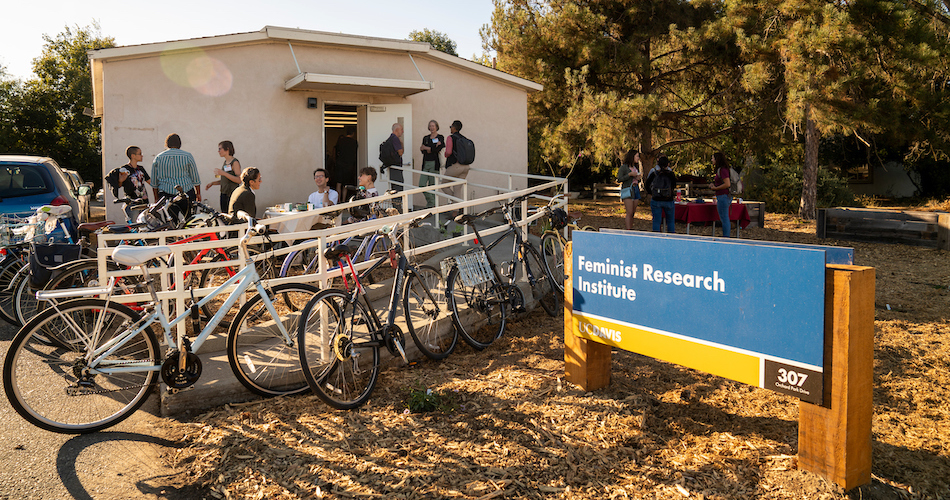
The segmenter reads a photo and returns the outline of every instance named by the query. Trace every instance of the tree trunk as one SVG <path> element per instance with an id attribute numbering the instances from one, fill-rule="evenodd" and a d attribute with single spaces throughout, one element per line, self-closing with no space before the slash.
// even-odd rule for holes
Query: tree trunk
<path id="1" fill-rule="evenodd" d="M 816 220 L 817 190 L 818 154 L 819 133 L 817 129 L 815 121 L 811 119 L 811 109 L 810 104 L 806 104 L 805 113 L 806 128 L 805 141 L 805 157 L 803 173 L 803 185 L 800 203 L 800 210 L 799 214 L 802 219 L 809 220 Z"/>

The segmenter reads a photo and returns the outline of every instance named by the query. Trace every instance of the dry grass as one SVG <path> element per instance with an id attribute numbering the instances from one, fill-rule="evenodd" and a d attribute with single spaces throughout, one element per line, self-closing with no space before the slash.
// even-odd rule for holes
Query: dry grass
<path id="1" fill-rule="evenodd" d="M 539 311 L 510 326 L 504 338 L 482 353 L 462 346 L 443 363 L 428 362 L 385 370 L 370 404 L 355 412 L 332 411 L 313 396 L 277 399 L 220 408 L 189 422 L 167 421 L 168 436 L 180 438 L 184 447 L 168 459 L 215 498 L 559 498 L 563 499 L 668 498 L 732 499 L 737 498 L 798 499 L 849 498 L 838 487 L 796 467 L 798 401 L 781 395 L 629 353 L 614 352 L 611 387 L 589 394 L 564 381 L 562 318 L 549 318 Z M 744 229 L 743 238 L 854 246 L 857 264 L 876 267 L 873 451 L 873 484 L 850 493 L 852 499 L 950 498 L 950 323 L 950 263 L 945 252 L 907 246 L 815 240 L 813 224 L 788 216 L 768 216 L 767 229 Z M 622 228 L 622 212 L 609 203 L 577 203 L 571 208 L 585 213 L 582 224 Z M 408 394 L 419 387 L 431 388 L 450 410 L 420 414 L 404 413 Z M 643 208 L 636 227 L 650 227 Z"/>

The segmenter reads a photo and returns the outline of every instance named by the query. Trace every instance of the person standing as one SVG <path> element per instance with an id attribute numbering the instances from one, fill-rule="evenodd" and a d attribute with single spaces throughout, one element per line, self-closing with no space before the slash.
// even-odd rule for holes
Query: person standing
<path id="1" fill-rule="evenodd" d="M 188 217 L 191 202 L 201 202 L 200 188 L 201 184 L 200 176 L 194 159 L 191 153 L 181 150 L 181 140 L 178 134 L 172 133 L 165 140 L 166 149 L 157 155 L 152 164 L 151 186 L 156 200 L 161 196 L 171 198 L 177 195 L 176 186 L 180 186 L 188 196 L 188 200 L 183 200 L 176 205 L 179 214 L 183 214 L 184 219 Z"/>
<path id="2" fill-rule="evenodd" d="M 463 125 L 459 120 L 454 120 L 450 126 L 450 136 L 446 138 L 446 146 L 444 152 L 446 159 L 444 175 L 461 179 L 466 179 L 471 165 L 465 165 L 458 163 L 458 159 L 453 148 L 453 144 L 457 142 Z M 451 187 L 442 189 L 444 192 L 458 198 L 463 194 L 461 185 Z"/>
<path id="3" fill-rule="evenodd" d="M 308 199 L 308 203 L 312 204 L 315 208 L 321 208 L 331 206 L 337 204 L 339 200 L 338 192 L 328 187 L 329 178 L 325 169 L 319 168 L 313 171 L 314 180 L 318 190 L 309 195 Z"/>
<path id="4" fill-rule="evenodd" d="M 218 152 L 219 156 L 224 158 L 224 162 L 221 168 L 215 168 L 213 173 L 220 178 L 206 185 L 206 190 L 210 190 L 213 185 L 220 185 L 220 204 L 222 212 L 227 212 L 233 191 L 242 183 L 241 166 L 239 161 L 234 156 L 235 150 L 232 141 L 222 141 L 218 146 Z"/>
<path id="5" fill-rule="evenodd" d="M 142 150 L 137 146 L 129 146 L 125 152 L 130 162 L 113 170 L 105 177 L 116 199 L 124 197 L 133 200 L 141 200 L 141 203 L 148 203 L 147 187 L 151 177 L 139 163 L 143 158 Z M 132 220 L 132 212 L 128 204 L 123 207 L 128 220 Z M 123 194 L 118 193 L 121 186 Z"/>
<path id="6" fill-rule="evenodd" d="M 651 195 L 652 230 L 660 233 L 662 218 L 666 219 L 667 233 L 675 233 L 675 221 L 674 190 L 676 183 L 676 177 L 669 165 L 669 159 L 665 155 L 658 157 L 656 169 L 650 173 L 646 183 L 646 189 Z"/>
<path id="7" fill-rule="evenodd" d="M 723 237 L 731 237 L 731 224 L 729 215 L 732 199 L 729 188 L 731 187 L 730 169 L 729 164 L 723 153 L 716 151 L 712 157 L 712 161 L 715 172 L 713 182 L 711 187 L 716 197 L 717 210 L 722 227 L 722 231 Z"/>
<path id="8" fill-rule="evenodd" d="M 238 211 L 243 211 L 256 218 L 257 217 L 256 196 L 253 190 L 258 190 L 262 182 L 262 176 L 258 168 L 254 167 L 250 167 L 243 172 L 241 176 L 242 183 L 233 191 L 226 211 L 235 217 Z"/>
<path id="9" fill-rule="evenodd" d="M 335 165 L 334 178 L 336 181 L 337 191 L 341 193 L 344 187 L 354 185 L 357 181 L 357 173 L 358 151 L 359 145 L 355 135 L 355 128 L 351 125 L 344 126 L 344 134 L 338 138 L 334 148 L 335 155 Z"/>
<path id="10" fill-rule="evenodd" d="M 639 184 L 642 174 L 639 151 L 631 149 L 626 154 L 618 170 L 617 178 L 621 183 L 621 198 L 624 204 L 626 214 L 625 217 L 625 230 L 632 230 L 635 217 L 636 210 L 641 198 Z"/>
<path id="11" fill-rule="evenodd" d="M 438 134 L 439 126 L 437 120 L 430 120 L 428 124 L 429 135 L 423 137 L 422 144 L 420 148 L 423 154 L 423 164 L 422 168 L 423 172 L 434 173 L 439 173 L 441 166 L 440 152 L 445 148 L 445 138 L 440 134 Z M 419 188 L 430 186 L 435 184 L 435 178 L 430 175 L 420 175 Z M 424 194 L 427 209 L 435 206 L 435 194 L 427 191 Z"/>

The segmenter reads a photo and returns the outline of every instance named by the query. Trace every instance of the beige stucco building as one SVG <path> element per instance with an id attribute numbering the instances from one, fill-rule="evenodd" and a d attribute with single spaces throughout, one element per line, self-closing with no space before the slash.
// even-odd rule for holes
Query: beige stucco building
<path id="1" fill-rule="evenodd" d="M 126 162 L 125 151 L 130 144 L 143 148 L 145 169 L 150 170 L 152 158 L 164 148 L 164 137 L 173 132 L 182 136 L 182 149 L 194 154 L 205 185 L 213 179 L 213 169 L 223 163 L 216 150 L 219 141 L 232 140 L 242 167 L 259 167 L 265 177 L 256 202 L 259 208 L 286 202 L 304 202 L 315 187 L 311 173 L 317 167 L 332 167 L 333 148 L 345 125 L 354 125 L 359 143 L 358 166 L 379 167 L 379 144 L 388 137 L 393 123 L 404 123 L 404 164 L 418 171 L 422 165 L 421 142 L 431 118 L 439 121 L 441 134 L 449 136 L 449 124 L 457 118 L 464 124 L 462 133 L 475 142 L 478 154 L 473 167 L 510 172 L 526 173 L 527 151 L 527 95 L 541 89 L 541 85 L 435 50 L 426 43 L 319 32 L 267 26 L 262 31 L 90 51 L 95 114 L 102 118 L 103 175 Z M 507 186 L 507 178 L 477 172 L 468 176 L 471 183 Z M 112 195 L 107 188 L 107 216 L 121 219 L 120 209 L 111 203 Z M 202 189 L 202 197 L 217 206 L 218 188 Z M 494 194 L 486 189 L 473 188 L 476 196 Z M 420 195 L 414 204 L 425 203 Z"/>

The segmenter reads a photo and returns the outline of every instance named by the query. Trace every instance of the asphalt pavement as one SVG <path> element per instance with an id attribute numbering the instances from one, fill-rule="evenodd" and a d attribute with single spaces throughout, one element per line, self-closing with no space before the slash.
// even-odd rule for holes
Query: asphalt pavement
<path id="1" fill-rule="evenodd" d="M 87 435 L 63 435 L 42 430 L 27 422 L 14 411 L 4 395 L 0 404 L 0 499 L 118 499 L 145 498 L 183 498 L 187 496 L 165 485 L 177 483 L 173 477 L 177 471 L 166 468 L 159 457 L 162 453 L 174 452 L 178 444 L 159 437 L 164 433 L 156 425 L 159 419 L 146 411 L 138 411 L 126 421 L 108 430 Z M 17 329 L 0 320 L 0 355 L 4 356 Z M 157 411 L 157 398 L 153 395 L 151 403 L 153 413 Z"/>

